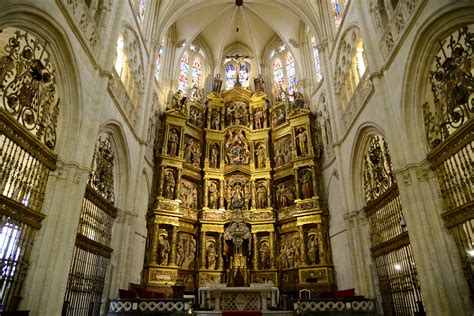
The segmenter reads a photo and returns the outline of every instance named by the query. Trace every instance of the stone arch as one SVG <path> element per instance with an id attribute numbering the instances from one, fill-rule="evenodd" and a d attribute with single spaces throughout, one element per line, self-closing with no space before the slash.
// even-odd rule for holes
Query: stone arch
<path id="1" fill-rule="evenodd" d="M 366 204 L 364 197 L 364 181 L 363 168 L 364 156 L 372 136 L 379 135 L 383 137 L 387 141 L 385 134 L 382 128 L 375 123 L 371 122 L 360 125 L 356 133 L 351 151 L 350 167 L 351 183 L 350 183 L 355 209 L 362 209 Z"/>
<path id="2" fill-rule="evenodd" d="M 101 135 L 107 134 L 110 138 L 115 157 L 114 175 L 115 181 L 114 187 L 115 193 L 115 207 L 122 209 L 128 209 L 128 203 L 131 203 L 126 198 L 130 183 L 131 165 L 130 152 L 127 140 L 125 136 L 124 130 L 120 122 L 113 120 L 104 122 L 100 127 L 97 138 Z"/>
<path id="3" fill-rule="evenodd" d="M 81 92 L 78 78 L 80 78 L 75 55 L 71 44 L 69 40 L 65 35 L 65 31 L 55 19 L 46 12 L 40 10 L 33 6 L 17 5 L 13 5 L 5 6 L 0 13 L 0 29 L 11 27 L 17 28 L 30 33 L 45 43 L 47 42 L 47 49 L 51 55 L 52 60 L 58 79 L 58 95 L 60 99 L 57 132 L 57 143 L 54 151 L 63 159 L 68 160 L 72 159 L 75 155 L 72 139 L 78 139 L 79 135 L 80 127 L 84 111 Z"/>
<path id="4" fill-rule="evenodd" d="M 426 96 L 431 88 L 429 83 L 428 76 L 431 67 L 435 56 L 439 49 L 439 44 L 437 39 L 443 39 L 461 26 L 471 24 L 474 19 L 474 6 L 461 3 L 455 3 L 433 14 L 424 24 L 419 30 L 416 35 L 409 53 L 408 61 L 405 68 L 401 97 L 401 115 L 403 124 L 406 128 L 407 134 L 409 152 L 408 153 L 407 160 L 417 162 L 425 159 L 429 149 L 425 131 L 422 105 L 427 101 Z"/>

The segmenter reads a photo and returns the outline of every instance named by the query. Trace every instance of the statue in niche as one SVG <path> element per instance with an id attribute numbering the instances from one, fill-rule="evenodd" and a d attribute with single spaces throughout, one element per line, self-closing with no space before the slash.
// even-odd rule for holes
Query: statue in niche
<path id="1" fill-rule="evenodd" d="M 250 209 L 250 203 L 251 197 L 250 186 L 248 182 L 246 185 L 245 183 L 243 190 L 244 188 L 244 199 L 245 209 Z"/>
<path id="2" fill-rule="evenodd" d="M 222 85 L 223 80 L 220 78 L 220 74 L 219 73 L 215 75 L 213 82 L 213 89 L 212 87 L 213 92 L 215 92 L 220 93 Z"/>
<path id="3" fill-rule="evenodd" d="M 301 176 L 299 180 L 301 187 L 301 191 L 302 199 L 312 198 L 313 194 L 312 185 L 312 180 L 311 169 L 303 169 L 301 173 Z"/>
<path id="4" fill-rule="evenodd" d="M 319 263 L 319 249 L 317 235 L 313 234 L 309 236 L 307 243 L 307 250 L 308 264 L 310 265 L 314 265 Z"/>
<path id="5" fill-rule="evenodd" d="M 210 146 L 209 159 L 209 167 L 212 168 L 218 168 L 218 146 L 216 143 L 212 143 Z"/>
<path id="6" fill-rule="evenodd" d="M 200 165 L 200 160 L 201 152 L 200 143 L 198 142 L 196 143 L 195 143 L 192 149 L 192 153 L 191 162 L 193 166 L 199 167 Z"/>
<path id="7" fill-rule="evenodd" d="M 260 262 L 261 269 L 269 269 L 270 267 L 270 250 L 267 242 L 266 241 L 262 241 L 260 244 L 259 250 Z"/>
<path id="8" fill-rule="evenodd" d="M 290 162 L 292 157 L 291 148 L 292 146 L 291 137 L 292 136 L 288 135 L 284 137 L 279 139 L 275 142 L 274 150 L 274 154 L 275 164 L 278 167 Z"/>
<path id="9" fill-rule="evenodd" d="M 264 182 L 260 182 L 257 187 L 256 192 L 256 205 L 257 209 L 261 209 L 266 208 L 267 204 L 267 191 L 266 186 Z"/>
<path id="10" fill-rule="evenodd" d="M 211 115 L 211 129 L 219 130 L 220 128 L 220 112 L 217 110 L 212 110 Z"/>
<path id="11" fill-rule="evenodd" d="M 192 137 L 188 137 L 190 138 L 184 137 L 187 138 L 184 145 L 184 159 L 185 161 L 190 163 L 191 161 L 191 156 L 194 145 L 194 141 Z"/>
<path id="12" fill-rule="evenodd" d="M 244 193 L 241 186 L 239 185 L 235 185 L 233 189 L 233 192 L 231 200 L 232 209 L 235 210 L 242 210 L 244 205 L 244 197 L 243 195 Z"/>
<path id="13" fill-rule="evenodd" d="M 191 200 L 192 198 L 191 204 L 191 208 L 196 209 L 198 208 L 198 194 L 197 187 L 195 186 L 193 186 L 191 194 Z"/>
<path id="14" fill-rule="evenodd" d="M 215 243 L 214 242 L 210 242 L 206 250 L 207 258 L 207 269 L 213 270 L 216 269 L 217 256 L 217 252 L 215 247 Z"/>
<path id="15" fill-rule="evenodd" d="M 168 154 L 171 156 L 177 156 L 178 152 L 178 148 L 179 138 L 178 131 L 174 128 L 172 128 L 169 130 L 170 134 L 168 138 Z"/>
<path id="16" fill-rule="evenodd" d="M 264 115 L 263 111 L 261 107 L 257 107 L 254 114 L 254 127 L 255 129 L 259 129 L 263 128 L 264 119 Z"/>
<path id="17" fill-rule="evenodd" d="M 260 74 L 259 73 L 258 78 L 254 78 L 255 91 L 258 93 L 259 92 L 264 92 L 264 82 L 262 74 Z"/>
<path id="18" fill-rule="evenodd" d="M 174 172 L 173 170 L 169 170 L 167 171 L 166 171 L 164 179 L 164 187 L 163 196 L 168 199 L 174 199 L 175 185 L 175 179 Z"/>
<path id="19" fill-rule="evenodd" d="M 219 191 L 217 185 L 218 184 L 214 181 L 211 181 L 209 185 L 208 192 L 209 204 L 209 208 L 213 209 L 217 209 L 218 207 L 219 195 Z"/>
<path id="20" fill-rule="evenodd" d="M 159 239 L 159 265 L 168 265 L 168 255 L 170 251 L 170 245 L 169 243 L 167 234 L 160 234 Z"/>
<path id="21" fill-rule="evenodd" d="M 296 145 L 299 156 L 303 156 L 308 155 L 308 138 L 306 130 L 307 129 L 303 127 L 299 127 L 297 130 L 296 135 Z"/>
<path id="22" fill-rule="evenodd" d="M 225 145 L 226 153 L 225 159 L 227 164 L 232 165 L 241 165 L 249 163 L 249 159 L 250 153 L 245 134 L 243 130 L 235 130 L 229 132 L 227 136 L 227 141 Z"/>
<path id="23" fill-rule="evenodd" d="M 292 190 L 289 188 L 292 186 L 290 181 L 289 183 L 280 183 L 277 187 L 276 194 L 277 204 L 279 208 L 289 207 L 294 200 L 294 196 Z"/>
<path id="24" fill-rule="evenodd" d="M 263 142 L 260 142 L 256 144 L 257 149 L 255 150 L 256 154 L 256 167 L 259 168 L 265 168 L 266 164 L 266 148 Z"/>

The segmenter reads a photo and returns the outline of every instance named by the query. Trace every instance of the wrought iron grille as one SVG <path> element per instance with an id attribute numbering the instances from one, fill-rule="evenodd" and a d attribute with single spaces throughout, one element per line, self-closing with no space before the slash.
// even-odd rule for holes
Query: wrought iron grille
<path id="1" fill-rule="evenodd" d="M 63 306 L 63 315 L 99 315 L 107 267 L 112 251 L 110 247 L 111 242 L 113 221 L 117 214 L 117 210 L 113 204 L 114 200 L 113 177 L 114 157 L 110 139 L 106 137 L 100 137 L 97 142 L 94 156 L 93 167 L 83 202 L 78 230 L 76 238 L 76 243 Z"/>
<path id="2" fill-rule="evenodd" d="M 400 248 L 381 255 L 375 258 L 379 282 L 379 286 L 382 298 L 382 303 L 384 315 L 419 315 L 424 313 L 423 302 L 416 270 L 411 247 L 407 239 L 408 243 Z"/>
<path id="3" fill-rule="evenodd" d="M 424 312 L 423 303 L 408 233 L 402 223 L 404 217 L 397 184 L 393 176 L 391 162 L 387 144 L 382 136 L 373 136 L 370 141 L 364 161 L 364 179 L 365 197 L 367 205 L 365 210 L 369 223 L 369 231 L 371 243 L 371 253 L 376 265 L 382 299 L 382 304 L 385 315 L 411 315 Z"/>
<path id="4" fill-rule="evenodd" d="M 53 67 L 50 62 L 50 56 L 46 49 L 47 44 L 28 33 L 14 28 L 0 29 L 0 43 L 5 46 L 0 48 L 0 214 L 0 265 L 1 269 L 0 294 L 0 303 L 6 311 L 16 310 L 21 300 L 21 290 L 28 269 L 30 253 L 36 231 L 41 228 L 41 222 L 44 217 L 41 211 L 50 170 L 55 169 L 56 157 L 52 151 L 56 141 L 56 126 L 59 108 L 59 99 L 56 94 L 56 80 Z"/>
<path id="5" fill-rule="evenodd" d="M 474 173 L 474 155 L 473 151 L 474 141 L 474 78 L 472 72 L 472 59 L 474 52 L 474 25 L 469 25 L 456 30 L 443 41 L 439 43 L 441 47 L 434 57 L 434 62 L 429 77 L 431 85 L 431 90 L 427 97 L 428 101 L 423 105 L 425 124 L 427 139 L 432 149 L 427 157 L 436 173 L 440 187 L 444 206 L 443 219 L 455 241 L 460 255 L 465 276 L 472 292 L 474 292 L 474 235 L 472 227 L 474 219 Z"/>

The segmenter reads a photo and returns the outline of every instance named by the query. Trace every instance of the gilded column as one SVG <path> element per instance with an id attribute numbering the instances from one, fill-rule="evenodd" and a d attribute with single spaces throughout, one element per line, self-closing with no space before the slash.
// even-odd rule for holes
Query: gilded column
<path id="1" fill-rule="evenodd" d="M 200 241 L 201 252 L 200 250 L 201 257 L 201 269 L 205 269 L 206 267 L 206 234 L 205 232 L 201 232 Z"/>
<path id="2" fill-rule="evenodd" d="M 203 204 L 207 209 L 208 205 L 208 181 L 209 181 L 206 177 L 204 180 L 204 202 Z"/>
<path id="3" fill-rule="evenodd" d="M 259 270 L 258 263 L 258 246 L 257 233 L 253 233 L 253 249 L 254 247 L 253 254 L 253 269 L 255 270 Z"/>
<path id="4" fill-rule="evenodd" d="M 182 169 L 178 169 L 177 172 L 177 178 L 175 186 L 176 186 L 175 194 L 174 198 L 176 199 L 178 199 L 180 198 L 180 194 L 181 182 Z"/>
<path id="5" fill-rule="evenodd" d="M 168 153 L 167 152 L 168 139 L 169 129 L 169 125 L 167 125 L 164 133 L 163 139 L 164 139 L 162 151 L 161 153 L 164 154 Z"/>
<path id="6" fill-rule="evenodd" d="M 255 185 L 255 180 L 251 180 L 251 196 L 252 200 L 251 204 L 251 208 L 254 209 L 256 208 L 256 202 Z"/>
<path id="7" fill-rule="evenodd" d="M 324 239 L 323 226 L 322 224 L 317 224 L 318 244 L 320 262 L 321 264 L 325 264 L 327 263 L 326 252 L 327 254 L 326 243 Z"/>
<path id="8" fill-rule="evenodd" d="M 270 179 L 267 179 L 266 182 L 267 196 L 267 200 L 266 207 L 270 207 L 272 205 L 271 200 L 272 202 L 271 186 Z"/>
<path id="9" fill-rule="evenodd" d="M 159 195 L 163 197 L 164 196 L 163 192 L 164 180 L 165 167 L 163 165 L 161 168 L 160 182 L 159 191 Z M 158 205 L 155 206 L 158 207 Z"/>
<path id="10" fill-rule="evenodd" d="M 270 259 L 271 265 L 271 269 L 276 269 L 276 253 L 275 232 L 273 231 L 271 232 L 270 233 L 270 253 L 271 257 Z"/>
<path id="11" fill-rule="evenodd" d="M 221 270 L 223 269 L 224 258 L 223 257 L 223 235 L 224 234 L 220 233 L 218 235 L 218 269 Z"/>
<path id="12" fill-rule="evenodd" d="M 224 180 L 220 180 L 220 190 L 219 194 L 220 198 L 219 205 L 220 203 L 220 208 L 224 209 Z"/>
<path id="13" fill-rule="evenodd" d="M 318 184 L 317 177 L 314 165 L 313 167 L 311 167 L 312 174 L 313 188 L 313 197 L 316 196 L 318 196 L 319 190 L 318 191 L 319 186 Z"/>
<path id="14" fill-rule="evenodd" d="M 304 226 L 302 225 L 300 226 L 298 226 L 299 237 L 300 241 L 300 253 L 301 255 L 299 259 L 300 263 L 300 267 L 302 265 L 306 265 L 306 260 L 305 260 L 307 257 L 305 246 L 305 245 Z"/>
<path id="15" fill-rule="evenodd" d="M 300 193 L 300 191 L 298 179 L 298 169 L 296 168 L 294 169 L 294 173 L 295 195 L 297 199 L 299 199 L 301 198 Z"/>
<path id="16" fill-rule="evenodd" d="M 176 266 L 176 251 L 178 239 L 178 227 L 176 226 L 172 226 L 171 242 L 170 261 L 170 265 L 172 266 Z"/>
<path id="17" fill-rule="evenodd" d="M 179 158 L 183 158 L 184 156 L 184 150 L 183 146 L 184 142 L 184 128 L 181 128 L 180 135 L 178 151 L 178 156 Z"/>
<path id="18" fill-rule="evenodd" d="M 151 233 L 150 254 L 150 264 L 155 265 L 157 264 L 158 250 L 158 245 L 159 229 L 159 225 L 154 216 L 152 220 L 153 224 L 151 225 L 152 229 Z"/>

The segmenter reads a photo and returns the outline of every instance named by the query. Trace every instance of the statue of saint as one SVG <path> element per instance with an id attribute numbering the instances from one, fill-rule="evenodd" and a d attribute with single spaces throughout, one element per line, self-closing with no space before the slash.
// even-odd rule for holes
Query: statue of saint
<path id="1" fill-rule="evenodd" d="M 263 111 L 261 107 L 260 107 L 258 108 L 257 108 L 254 114 L 254 125 L 255 129 L 259 129 L 263 128 L 263 123 L 264 115 Z"/>
<path id="2" fill-rule="evenodd" d="M 222 82 L 222 78 L 221 80 L 220 75 L 221 74 L 217 73 L 214 78 L 213 83 L 213 92 L 215 92 L 219 93 L 221 90 Z"/>
<path id="3" fill-rule="evenodd" d="M 212 181 L 209 186 L 208 192 L 209 204 L 209 208 L 213 209 L 217 209 L 218 208 L 219 192 L 216 182 Z"/>
<path id="4" fill-rule="evenodd" d="M 299 153 L 302 157 L 303 156 L 308 154 L 308 139 L 306 130 L 304 127 L 300 127 L 296 136 L 296 142 L 298 151 L 299 149 Z"/>
<path id="5" fill-rule="evenodd" d="M 310 265 L 314 265 L 318 263 L 319 263 L 319 256 L 318 251 L 319 253 L 317 237 L 316 235 L 311 235 L 308 240 L 307 242 L 307 246 L 308 264 Z"/>
<path id="6" fill-rule="evenodd" d="M 259 250 L 260 260 L 261 269 L 269 269 L 270 267 L 270 251 L 267 242 L 261 242 Z"/>
<path id="7" fill-rule="evenodd" d="M 214 244 L 212 241 L 207 248 L 206 250 L 207 254 L 207 269 L 213 270 L 216 269 L 217 255 L 216 249 Z"/>
<path id="8" fill-rule="evenodd" d="M 167 236 L 164 235 L 160 235 L 159 238 L 159 251 L 160 257 L 159 264 L 162 265 L 168 265 L 168 256 L 170 249 L 170 244 L 169 244 Z"/>
<path id="9" fill-rule="evenodd" d="M 217 145 L 216 143 L 212 143 L 210 148 L 209 161 L 209 166 L 212 168 L 217 168 L 218 166 L 218 152 Z"/>
<path id="10" fill-rule="evenodd" d="M 220 112 L 217 110 L 213 110 L 211 114 L 211 129 L 219 130 L 220 128 Z"/>
<path id="11" fill-rule="evenodd" d="M 256 199 L 256 205 L 257 209 L 267 208 L 266 207 L 267 201 L 267 191 L 266 187 L 264 183 L 260 183 L 257 188 L 256 191 L 257 194 Z"/>
<path id="12" fill-rule="evenodd" d="M 304 169 L 301 178 L 299 179 L 301 186 L 301 190 L 302 198 L 305 199 L 310 198 L 313 196 L 312 187 L 312 178 L 310 169 Z"/>
<path id="13" fill-rule="evenodd" d="M 178 152 L 178 148 L 179 138 L 177 131 L 173 128 L 174 129 L 170 129 L 170 134 L 168 138 L 168 154 L 171 156 L 177 156 Z"/>
<path id="14" fill-rule="evenodd" d="M 163 196 L 168 199 L 174 199 L 175 184 L 175 180 L 174 173 L 172 170 L 168 170 L 168 172 L 166 172 L 164 182 L 164 191 Z"/>
<path id="15" fill-rule="evenodd" d="M 257 160 L 257 168 L 265 168 L 266 164 L 266 150 L 265 146 L 261 141 L 258 145 L 256 152 Z"/>

